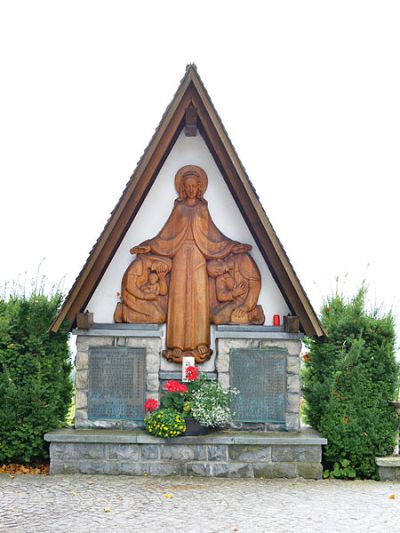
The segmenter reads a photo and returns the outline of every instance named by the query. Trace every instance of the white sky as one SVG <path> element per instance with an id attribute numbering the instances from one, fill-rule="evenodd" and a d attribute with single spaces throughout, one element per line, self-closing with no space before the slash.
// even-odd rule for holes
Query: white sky
<path id="1" fill-rule="evenodd" d="M 34 275 L 42 259 L 46 258 L 40 270 L 54 283 L 65 277 L 64 290 L 68 290 L 75 279 L 184 74 L 186 64 L 194 61 L 226 128 L 301 281 L 318 312 L 322 299 L 335 287 L 335 276 L 347 277 L 345 292 L 352 295 L 365 277 L 369 283 L 371 301 L 395 310 L 398 322 L 400 294 L 399 257 L 400 91 L 400 2 L 377 1 L 203 1 L 40 1 L 3 0 L 0 4 L 0 171 L 1 191 L 0 230 L 1 240 L 0 283 Z"/>

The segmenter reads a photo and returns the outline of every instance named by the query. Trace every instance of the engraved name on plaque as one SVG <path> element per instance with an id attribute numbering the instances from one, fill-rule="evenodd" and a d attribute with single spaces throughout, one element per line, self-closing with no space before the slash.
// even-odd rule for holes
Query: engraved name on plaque
<path id="1" fill-rule="evenodd" d="M 287 350 L 278 348 L 268 348 L 264 349 L 230 349 L 230 379 L 231 387 L 239 388 L 240 394 L 233 399 L 232 409 L 235 414 L 233 420 L 244 422 L 256 422 L 285 423 L 286 399 L 286 362 Z"/>
<path id="2" fill-rule="evenodd" d="M 89 419 L 114 419 L 143 420 L 144 415 L 145 389 L 145 348 L 111 347 L 97 347 L 89 349 L 89 370 L 88 415 Z"/>

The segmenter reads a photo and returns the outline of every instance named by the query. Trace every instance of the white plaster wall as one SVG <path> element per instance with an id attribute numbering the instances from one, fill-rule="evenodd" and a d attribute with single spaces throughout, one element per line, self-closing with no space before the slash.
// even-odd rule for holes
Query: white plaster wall
<path id="1" fill-rule="evenodd" d="M 253 246 L 251 253 L 260 270 L 262 278 L 262 285 L 259 302 L 263 307 L 266 318 L 265 325 L 271 325 L 273 314 L 288 315 L 289 309 L 266 264 L 236 204 L 203 139 L 199 133 L 196 137 L 186 137 L 182 132 L 170 153 L 136 217 L 123 240 L 87 306 L 87 310 L 94 313 L 94 320 L 98 323 L 112 323 L 114 311 L 119 298 L 122 277 L 126 269 L 134 258 L 129 252 L 131 247 L 155 236 L 161 229 L 172 210 L 174 201 L 177 196 L 174 184 L 175 174 L 182 166 L 192 164 L 202 167 L 208 175 L 208 188 L 204 196 L 208 201 L 209 210 L 216 225 L 227 237 Z"/>

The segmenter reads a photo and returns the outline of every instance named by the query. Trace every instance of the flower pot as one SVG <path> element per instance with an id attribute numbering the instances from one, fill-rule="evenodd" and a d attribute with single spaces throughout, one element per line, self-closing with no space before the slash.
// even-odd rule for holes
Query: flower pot
<path id="1" fill-rule="evenodd" d="M 183 434 L 183 436 L 193 436 L 204 435 L 208 434 L 208 427 L 200 425 L 198 421 L 193 418 L 187 418 L 186 421 L 186 430 Z"/>

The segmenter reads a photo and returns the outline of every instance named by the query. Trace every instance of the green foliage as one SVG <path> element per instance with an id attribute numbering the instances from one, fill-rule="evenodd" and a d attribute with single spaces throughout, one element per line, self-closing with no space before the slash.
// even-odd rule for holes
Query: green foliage
<path id="1" fill-rule="evenodd" d="M 48 297 L 41 293 L 35 292 L 29 296 L 12 295 L 5 299 L 0 299 L 0 462 L 18 462 L 29 463 L 39 461 L 48 457 L 48 446 L 43 439 L 44 433 L 61 426 L 64 422 L 71 403 L 72 385 L 70 377 L 71 367 L 68 345 L 68 333 L 66 325 L 57 333 L 49 333 L 49 328 L 57 313 L 62 301 L 62 295 L 58 292 Z"/>
<path id="2" fill-rule="evenodd" d="M 324 464 L 333 477 L 349 477 L 349 469 L 362 478 L 377 478 L 376 456 L 388 456 L 393 450 L 398 419 L 391 401 L 395 399 L 399 370 L 394 351 L 395 341 L 394 322 L 391 314 L 380 316 L 377 310 L 368 313 L 365 304 L 366 290 L 363 286 L 352 300 L 347 300 L 338 293 L 328 299 L 322 310 L 322 324 L 327 334 L 324 338 L 306 339 L 309 350 L 302 373 L 306 421 L 328 439 L 328 444 L 324 449 Z"/>
<path id="3" fill-rule="evenodd" d="M 335 462 L 332 470 L 326 469 L 323 473 L 323 478 L 338 479 L 354 479 L 356 476 L 356 471 L 350 466 L 350 460 L 344 459 L 339 462 Z"/>
<path id="4" fill-rule="evenodd" d="M 187 393 L 173 392 L 169 392 L 162 395 L 160 401 L 160 407 L 167 409 L 172 409 L 180 413 L 184 413 L 184 406 L 187 397 Z"/>
<path id="5" fill-rule="evenodd" d="M 182 415 L 172 408 L 167 408 L 163 409 L 158 409 L 145 417 L 144 421 L 147 431 L 153 435 L 163 438 L 169 438 L 178 436 L 186 431 L 186 425 L 184 417 Z"/>

